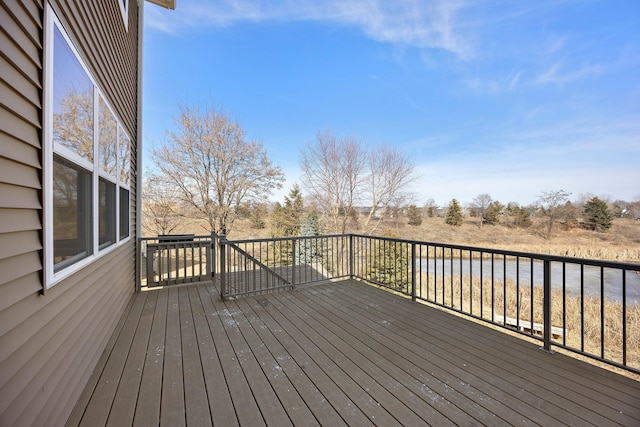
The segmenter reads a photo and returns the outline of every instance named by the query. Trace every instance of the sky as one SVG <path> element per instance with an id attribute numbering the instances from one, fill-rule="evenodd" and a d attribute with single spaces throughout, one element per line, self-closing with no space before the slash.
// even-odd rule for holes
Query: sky
<path id="1" fill-rule="evenodd" d="M 182 105 L 216 108 L 241 125 L 249 139 L 262 143 L 273 164 L 281 168 L 287 179 L 282 190 L 275 193 L 271 199 L 281 201 L 295 183 L 301 183 L 300 154 L 322 131 L 330 131 L 339 137 L 355 137 L 368 146 L 392 144 L 413 161 L 417 178 L 413 186 L 416 204 L 423 205 L 429 198 L 444 206 L 454 197 L 466 205 L 483 192 L 504 203 L 533 204 L 543 192 L 566 190 L 575 201 L 586 194 L 629 201 L 640 199 L 640 0 L 541 0 L 537 1 L 463 0 L 177 0 L 176 10 L 166 10 L 145 2 L 143 122 L 144 165 L 151 169 L 150 148 L 162 144 Z"/>

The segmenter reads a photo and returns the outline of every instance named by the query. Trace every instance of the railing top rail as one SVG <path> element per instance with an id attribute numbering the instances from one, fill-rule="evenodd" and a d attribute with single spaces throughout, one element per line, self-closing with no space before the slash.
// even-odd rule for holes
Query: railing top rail
<path id="1" fill-rule="evenodd" d="M 146 237 L 139 237 L 138 240 L 141 241 L 160 241 L 170 239 L 175 236 L 176 239 L 181 238 L 186 238 L 190 240 L 210 240 L 212 235 L 187 235 L 181 234 L 179 235 L 165 235 L 161 237 L 160 236 Z"/>
<path id="2" fill-rule="evenodd" d="M 258 243 L 272 242 L 285 241 L 294 239 L 296 240 L 311 239 L 330 238 L 345 237 L 349 237 L 349 234 L 329 234 L 331 235 L 308 236 L 294 236 L 290 237 L 268 238 L 249 239 L 229 240 L 227 238 L 227 242 L 235 244 Z"/>
<path id="3" fill-rule="evenodd" d="M 555 255 L 497 249 L 486 248 L 471 246 L 422 241 L 384 237 L 362 235 L 358 234 L 351 235 L 356 237 L 373 239 L 401 243 L 426 245 L 451 249 L 475 252 L 491 253 L 514 257 L 529 258 L 543 261 L 562 262 L 580 264 L 599 267 L 625 269 L 627 270 L 640 271 L 640 264 L 601 260 L 572 257 L 566 257 Z"/>

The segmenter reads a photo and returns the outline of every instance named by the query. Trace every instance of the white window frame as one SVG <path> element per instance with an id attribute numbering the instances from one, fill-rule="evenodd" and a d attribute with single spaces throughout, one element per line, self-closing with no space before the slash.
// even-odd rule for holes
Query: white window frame
<path id="1" fill-rule="evenodd" d="M 131 241 L 131 231 L 132 217 L 129 213 L 129 235 L 123 238 L 120 237 L 120 188 L 124 188 L 131 194 L 130 186 L 131 176 L 127 184 L 120 182 L 120 159 L 116 156 L 116 175 L 113 177 L 103 172 L 99 160 L 99 110 L 100 98 L 112 114 L 117 126 L 117 138 L 116 145 L 120 144 L 120 133 L 124 132 L 130 143 L 133 139 L 123 127 L 122 122 L 97 84 L 62 23 L 57 17 L 48 2 L 45 11 L 44 79 L 45 83 L 43 96 L 44 100 L 43 129 L 43 158 L 44 204 L 43 208 L 44 224 L 43 238 L 44 242 L 44 287 L 48 289 L 76 272 L 81 270 L 106 254 Z M 54 143 L 53 138 L 53 92 L 54 30 L 56 26 L 93 85 L 94 122 L 93 133 L 94 137 L 93 152 L 93 163 L 69 149 Z M 83 168 L 91 173 L 92 187 L 92 212 L 90 232 L 92 233 L 92 254 L 56 272 L 54 270 L 53 199 L 53 162 L 54 153 Z M 115 201 L 115 242 L 101 249 L 99 247 L 99 181 L 100 177 L 115 184 L 116 190 Z M 131 147 L 129 146 L 129 163 L 131 167 Z M 131 198 L 128 202 L 130 213 Z"/>
<path id="2" fill-rule="evenodd" d="M 131 0 L 118 0 L 118 2 L 124 24 L 125 30 L 129 31 L 128 30 L 128 12 L 129 4 Z"/>

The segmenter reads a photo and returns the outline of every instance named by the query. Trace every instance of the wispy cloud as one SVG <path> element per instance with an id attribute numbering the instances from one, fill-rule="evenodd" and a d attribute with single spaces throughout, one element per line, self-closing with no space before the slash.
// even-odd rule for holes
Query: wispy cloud
<path id="1" fill-rule="evenodd" d="M 277 2 L 239 0 L 212 1 L 194 1 L 181 2 L 175 11 L 165 12 L 149 7 L 146 19 L 148 27 L 165 32 L 176 33 L 187 28 L 222 27 L 230 26 L 243 21 L 255 22 L 278 21 L 329 21 L 357 27 L 370 38 L 379 41 L 421 48 L 442 49 L 463 58 L 469 58 L 473 54 L 470 41 L 465 39 L 456 29 L 456 15 L 464 6 L 460 0 L 438 0 L 434 1 L 414 0 L 329 0 L 325 1 L 307 0 L 284 0 Z"/>
<path id="2" fill-rule="evenodd" d="M 518 71 L 498 78 L 483 79 L 485 78 L 476 77 L 464 80 L 464 84 L 475 92 L 492 94 L 493 95 L 513 90 L 517 88 L 522 76 L 522 71 Z"/>
<path id="3" fill-rule="evenodd" d="M 560 63 L 554 63 L 536 78 L 536 83 L 543 85 L 548 84 L 554 84 L 560 86 L 585 79 L 596 77 L 604 72 L 605 66 L 598 64 L 585 64 L 574 69 L 563 68 Z"/>

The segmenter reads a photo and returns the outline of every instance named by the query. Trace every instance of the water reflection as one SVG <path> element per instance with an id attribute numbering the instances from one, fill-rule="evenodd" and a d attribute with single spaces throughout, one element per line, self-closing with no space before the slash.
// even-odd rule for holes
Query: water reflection
<path id="1" fill-rule="evenodd" d="M 489 279 L 493 276 L 496 281 L 519 281 L 520 286 L 528 286 L 532 283 L 536 286 L 542 286 L 544 277 L 542 261 L 523 259 L 518 260 L 498 258 L 492 263 L 490 255 L 481 261 L 477 259 L 466 259 L 454 258 L 453 262 L 449 259 L 422 259 L 420 265 L 422 272 L 429 272 L 438 276 L 454 274 L 458 275 L 479 277 L 482 269 L 482 275 L 485 279 Z M 570 263 L 565 263 L 564 272 L 562 262 L 551 262 L 551 284 L 553 289 L 562 289 L 563 281 L 567 292 L 579 296 L 583 285 L 584 295 L 600 298 L 602 277 L 603 293 L 605 298 L 617 301 L 622 301 L 622 271 L 617 269 L 605 268 L 601 271 L 600 267 L 590 266 L 584 266 L 582 271 L 580 264 Z M 626 290 L 627 304 L 640 304 L 640 274 L 633 271 L 626 271 Z"/>

